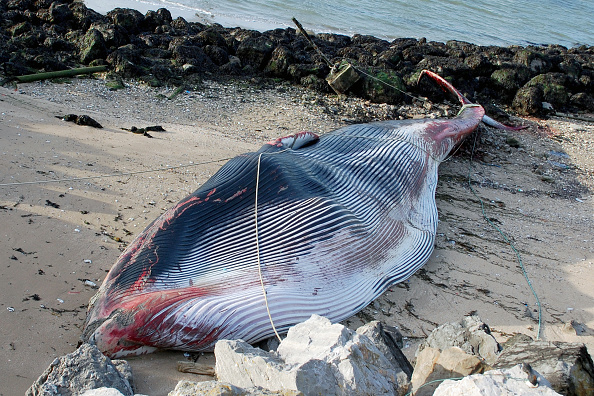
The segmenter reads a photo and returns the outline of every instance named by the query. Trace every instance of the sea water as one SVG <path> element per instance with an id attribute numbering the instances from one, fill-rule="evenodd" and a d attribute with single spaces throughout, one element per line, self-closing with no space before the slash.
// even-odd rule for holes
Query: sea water
<path id="1" fill-rule="evenodd" d="M 240 27 L 262 31 L 278 28 L 294 27 L 291 18 L 295 17 L 307 30 L 315 32 L 329 32 L 350 35 L 357 34 L 370 35 L 389 40 L 401 37 L 425 38 L 431 41 L 461 40 L 480 45 L 537 45 L 558 44 L 568 47 L 583 45 L 594 45 L 594 0 L 358 0 L 175 0 L 84 0 L 88 7 L 103 13 L 117 7 L 137 9 L 143 13 L 163 7 L 169 9 L 174 17 L 183 16 L 186 20 L 220 24 L 226 27 Z"/>

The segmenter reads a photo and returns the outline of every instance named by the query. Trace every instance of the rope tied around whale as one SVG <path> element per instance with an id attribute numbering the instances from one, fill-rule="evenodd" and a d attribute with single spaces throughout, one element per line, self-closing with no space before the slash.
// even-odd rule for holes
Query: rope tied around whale
<path id="1" fill-rule="evenodd" d="M 268 153 L 264 152 L 259 154 L 257 162 L 254 211 L 256 256 L 259 278 L 265 305 L 270 323 L 275 335 L 280 342 L 282 339 L 277 330 L 273 320 L 268 301 L 266 289 L 262 273 L 262 265 L 260 253 L 259 233 L 258 224 L 258 200 L 260 185 L 260 179 L 261 159 L 264 154 L 271 155 L 275 155 L 284 153 L 292 149 L 292 144 L 287 148 L 278 152 Z M 472 164 L 476 143 L 476 133 L 473 143 L 471 156 L 469 160 L 468 183 L 470 189 L 474 196 L 479 200 L 483 216 L 488 223 L 499 233 L 514 252 L 518 261 L 526 281 L 532 293 L 535 298 L 538 309 L 538 325 L 536 338 L 540 340 L 542 321 L 542 309 L 540 300 L 534 288 L 525 268 L 520 254 L 514 245 L 500 228 L 493 224 L 486 214 L 485 210 L 484 203 L 472 186 L 471 180 Z M 405 139 L 390 138 L 389 140 L 399 140 L 412 145 L 424 152 L 431 158 L 437 162 L 442 162 L 447 161 L 450 157 L 442 161 L 435 158 L 423 148 Z M 348 136 L 342 136 L 348 138 L 373 140 L 377 140 L 377 138 L 355 135 Z M 467 108 L 480 106 L 481 105 L 469 103 L 463 105 L 458 114 L 463 112 Z"/>
<path id="2" fill-rule="evenodd" d="M 256 258 L 256 262 L 258 271 L 258 275 L 262 291 L 263 298 L 269 320 L 273 331 L 279 342 L 283 340 L 282 339 L 275 326 L 270 309 L 266 288 L 262 272 L 262 265 L 260 249 L 258 218 L 258 203 L 260 187 L 260 179 L 261 161 L 263 155 L 276 155 L 285 153 L 291 151 L 297 139 L 296 135 L 293 136 L 294 141 L 286 148 L 277 152 L 263 152 L 258 155 L 256 170 L 255 192 L 254 209 L 255 240 Z M 433 156 L 427 149 L 416 144 L 408 139 L 398 138 L 393 137 L 391 138 L 380 139 L 375 137 L 356 135 L 343 135 L 342 138 L 346 138 L 372 140 L 398 141 L 406 143 L 418 149 L 424 153 L 435 162 L 440 163 L 441 161 Z"/>
<path id="3" fill-rule="evenodd" d="M 265 286 L 262 273 L 259 238 L 258 219 L 258 197 L 260 181 L 260 175 L 261 159 L 264 154 L 274 155 L 282 153 L 290 149 L 286 149 L 281 151 L 273 153 L 260 153 L 258 157 L 256 174 L 255 195 L 254 214 L 255 230 L 256 256 L 259 278 L 262 289 L 263 296 L 267 312 L 271 326 L 279 342 L 282 340 L 275 326 L 270 310 Z"/>

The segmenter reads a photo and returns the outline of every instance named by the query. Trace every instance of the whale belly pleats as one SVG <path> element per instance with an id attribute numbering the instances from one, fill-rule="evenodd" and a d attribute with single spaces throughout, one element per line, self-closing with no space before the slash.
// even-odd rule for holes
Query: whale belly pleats
<path id="1" fill-rule="evenodd" d="M 439 161 L 431 154 L 431 145 L 415 135 L 417 127 L 391 123 L 377 123 L 343 128 L 323 136 L 309 145 L 294 149 L 281 145 L 266 145 L 257 153 L 244 154 L 228 162 L 203 186 L 150 225 L 126 250 L 109 274 L 103 287 L 102 312 L 108 312 L 123 304 L 133 305 L 147 296 L 157 296 L 153 306 L 161 307 L 144 315 L 134 331 L 133 341 L 159 347 L 193 350 L 210 349 L 219 338 L 243 338 L 249 342 L 273 336 L 270 318 L 280 332 L 316 313 L 338 322 L 359 311 L 391 285 L 406 279 L 428 260 L 433 248 L 437 219 L 434 195 Z M 170 304 L 158 297 L 160 293 L 167 293 Z"/>

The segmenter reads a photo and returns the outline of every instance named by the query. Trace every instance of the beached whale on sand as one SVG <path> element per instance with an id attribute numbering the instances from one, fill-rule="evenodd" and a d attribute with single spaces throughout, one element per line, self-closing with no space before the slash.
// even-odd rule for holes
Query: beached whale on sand
<path id="1" fill-rule="evenodd" d="M 458 97 L 463 106 L 456 118 L 377 122 L 345 127 L 320 136 L 306 132 L 269 142 L 257 152 L 241 155 L 231 160 L 200 188 L 154 221 L 124 251 L 91 301 L 82 338 L 112 357 L 140 354 L 162 349 L 172 349 L 192 351 L 211 350 L 218 339 L 239 339 L 255 342 L 283 332 L 314 314 L 325 316 L 334 322 L 346 319 L 361 310 L 390 286 L 406 279 L 427 262 L 433 250 L 438 218 L 435 197 L 439 165 L 456 145 L 474 130 L 482 120 L 501 128 L 505 127 L 485 117 L 483 108 L 470 102 L 438 75 L 425 71 L 427 75 Z"/>

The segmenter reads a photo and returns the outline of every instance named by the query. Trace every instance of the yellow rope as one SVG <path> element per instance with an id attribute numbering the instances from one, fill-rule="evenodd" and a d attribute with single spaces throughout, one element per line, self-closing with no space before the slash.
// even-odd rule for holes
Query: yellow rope
<path id="1" fill-rule="evenodd" d="M 269 319 L 273 330 L 275 334 L 279 341 L 283 341 L 277 331 L 272 318 L 268 302 L 267 295 L 263 279 L 261 268 L 260 250 L 259 243 L 258 218 L 258 198 L 259 188 L 260 172 L 261 158 L 264 153 L 260 153 L 258 158 L 256 179 L 255 194 L 254 218 L 255 222 L 256 251 L 257 257 L 258 272 L 263 294 L 265 304 Z M 272 154 L 277 154 L 281 152 L 276 153 L 269 153 Z M 280 152 L 287 151 L 284 150 Z"/>
<path id="2" fill-rule="evenodd" d="M 460 115 L 465 109 L 475 107 L 483 107 L 479 104 L 471 103 L 466 103 L 468 104 L 463 104 L 461 108 L 457 114 L 456 117 Z"/>
<path id="3" fill-rule="evenodd" d="M 261 159 L 263 154 L 273 155 L 280 154 L 290 150 L 289 148 L 277 152 L 265 153 L 260 153 L 258 157 L 257 166 L 255 192 L 254 217 L 255 227 L 256 256 L 258 269 L 258 273 L 263 295 L 264 301 L 271 326 L 275 334 L 279 341 L 283 341 L 282 340 L 274 324 L 268 302 L 267 295 L 262 273 L 262 267 L 260 253 L 258 218 L 258 200 L 260 181 L 260 177 Z M 399 140 L 412 145 L 418 148 L 439 163 L 437 159 L 430 155 L 428 151 L 411 142 L 404 139 L 392 138 L 384 140 Z M 382 140 L 382 139 L 365 136 L 344 136 L 342 137 L 355 138 L 360 138 L 372 140 Z M 292 147 L 294 142 L 289 146 Z"/>

